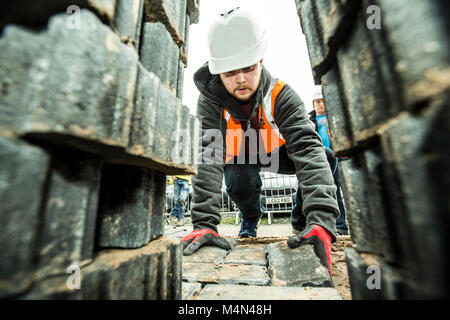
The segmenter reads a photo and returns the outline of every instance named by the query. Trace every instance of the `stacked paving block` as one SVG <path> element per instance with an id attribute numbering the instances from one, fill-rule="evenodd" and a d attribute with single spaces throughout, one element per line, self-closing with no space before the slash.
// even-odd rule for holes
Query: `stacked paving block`
<path id="1" fill-rule="evenodd" d="M 0 224 L 0 298 L 25 299 L 181 299 L 181 240 L 164 237 L 164 212 L 166 175 L 195 173 L 197 120 L 181 102 L 183 71 L 187 63 L 187 41 L 189 25 L 198 22 L 199 1 L 82 0 L 78 1 L 43 1 L 38 4 L 7 4 L 0 15 Z"/>
<path id="2" fill-rule="evenodd" d="M 449 168 L 450 119 L 449 114 L 450 45 L 448 35 L 448 1 L 400 1 L 396 0 L 370 1 L 296 0 L 302 29 L 306 37 L 315 82 L 322 85 L 332 138 L 332 145 L 335 155 L 346 158 L 339 166 L 351 235 L 357 247 L 346 250 L 353 299 L 388 299 L 441 298 L 449 296 L 449 230 L 450 202 L 447 194 L 450 187 Z M 373 22 L 378 18 L 379 28 Z"/>

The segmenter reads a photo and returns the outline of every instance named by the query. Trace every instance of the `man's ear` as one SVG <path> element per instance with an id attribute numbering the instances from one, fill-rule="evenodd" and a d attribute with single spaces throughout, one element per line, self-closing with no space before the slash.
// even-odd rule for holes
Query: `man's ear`
<path id="1" fill-rule="evenodd" d="M 261 69 L 262 71 L 262 67 L 263 59 L 260 60 Z"/>

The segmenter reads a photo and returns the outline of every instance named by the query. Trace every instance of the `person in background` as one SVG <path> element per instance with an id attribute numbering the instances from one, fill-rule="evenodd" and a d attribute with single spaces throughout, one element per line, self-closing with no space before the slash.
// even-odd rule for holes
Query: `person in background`
<path id="1" fill-rule="evenodd" d="M 330 166 L 332 171 L 335 184 L 337 188 L 337 197 L 340 213 L 339 217 L 336 221 L 336 229 L 338 235 L 349 235 L 348 226 L 346 219 L 346 212 L 345 205 L 343 200 L 338 167 L 338 159 L 333 156 L 331 144 L 331 136 L 329 128 L 321 86 L 315 86 L 313 93 L 313 104 L 314 110 L 309 113 L 310 119 L 314 124 L 316 129 L 320 136 L 324 145 Z"/>
<path id="2" fill-rule="evenodd" d="M 190 185 L 191 177 L 188 175 L 178 175 L 173 177 L 174 193 L 174 205 L 171 212 L 171 216 L 169 220 L 170 224 L 175 224 L 176 226 L 180 226 L 184 225 L 185 203 L 186 205 L 189 195 L 190 189 Z"/>

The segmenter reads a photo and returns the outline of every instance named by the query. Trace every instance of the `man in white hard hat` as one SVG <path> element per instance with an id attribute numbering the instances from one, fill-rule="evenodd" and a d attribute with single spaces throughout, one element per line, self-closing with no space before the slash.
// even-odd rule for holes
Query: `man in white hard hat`
<path id="1" fill-rule="evenodd" d="M 273 170 L 279 173 L 296 174 L 299 186 L 292 216 L 293 228 L 300 232 L 287 240 L 292 249 L 306 243 L 312 243 L 323 264 L 331 270 L 331 243 L 336 240 L 335 225 L 339 212 L 336 197 L 336 189 L 321 140 L 308 118 L 303 102 L 290 86 L 272 76 L 263 65 L 263 56 L 266 46 L 266 33 L 249 10 L 235 8 L 217 16 L 208 33 L 210 59 L 194 74 L 194 81 L 200 92 L 197 109 L 197 116 L 201 124 L 202 144 L 200 154 L 211 154 L 216 162 L 199 162 L 198 173 L 192 178 L 193 196 L 191 211 L 193 231 L 182 239 L 184 246 L 184 254 L 189 255 L 205 244 L 218 246 L 224 249 L 230 249 L 230 244 L 218 235 L 217 227 L 221 218 L 219 210 L 222 180 L 224 175 L 228 195 L 236 204 L 243 216 L 239 237 L 256 237 L 256 229 L 263 211 L 260 203 L 261 181 L 259 174 L 261 169 Z M 218 132 L 213 143 L 210 138 L 211 132 Z"/>
<path id="2" fill-rule="evenodd" d="M 337 235 L 349 235 L 348 226 L 346 219 L 346 211 L 344 202 L 342 198 L 339 172 L 338 167 L 338 159 L 333 156 L 331 141 L 331 134 L 329 129 L 324 100 L 322 93 L 322 86 L 315 86 L 313 92 L 313 105 L 314 109 L 309 113 L 310 119 L 314 124 L 316 130 L 319 134 L 322 140 L 333 175 L 334 181 L 337 188 L 337 197 L 340 213 L 339 217 L 336 222 Z"/>

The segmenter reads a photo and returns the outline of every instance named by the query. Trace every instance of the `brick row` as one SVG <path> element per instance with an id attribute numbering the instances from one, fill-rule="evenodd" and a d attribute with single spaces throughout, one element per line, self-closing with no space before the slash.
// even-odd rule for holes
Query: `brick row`
<path id="1" fill-rule="evenodd" d="M 141 156 L 154 161 L 153 169 L 160 171 L 173 173 L 186 171 L 193 173 L 195 169 L 194 165 L 197 145 L 196 140 L 198 128 L 196 125 L 196 118 L 192 115 L 187 107 L 181 104 L 179 100 L 168 90 L 164 87 L 158 77 L 153 74 L 140 65 L 139 68 L 135 107 L 132 118 L 132 125 L 128 153 Z"/>
<path id="2" fill-rule="evenodd" d="M 112 162 L 145 167 L 168 173 L 195 173 L 193 161 L 177 162 L 171 159 L 172 148 L 174 143 L 170 143 L 172 134 L 177 128 L 181 129 L 192 130 L 189 125 L 191 121 L 179 122 L 189 112 L 171 92 L 162 86 L 158 78 L 154 76 L 148 87 L 140 87 L 141 92 L 146 89 L 154 96 L 144 96 L 155 104 L 151 106 L 151 111 L 156 113 L 158 127 L 152 127 L 152 149 L 142 152 L 133 147 L 148 144 L 148 136 L 140 134 L 137 141 L 137 135 L 129 131 L 138 132 L 147 128 L 145 122 L 139 123 L 140 128 L 132 127 L 132 116 L 140 113 L 142 109 L 150 106 L 135 105 L 135 94 L 139 102 L 139 94 L 136 90 L 139 63 L 135 50 L 121 43 L 120 39 L 91 12 L 82 9 L 81 16 L 83 22 L 79 31 L 66 28 L 66 15 L 52 17 L 47 31 L 37 35 L 14 26 L 7 27 L 4 35 L 0 40 L 0 59 L 5 67 L 1 69 L 0 128 L 12 131 L 16 134 L 43 141 L 51 141 L 60 145 L 73 147 L 96 154 Z M 174 70 L 178 73 L 179 63 L 176 56 Z M 22 50 L 25 43 L 28 50 Z M 155 87 L 156 91 L 148 90 Z"/>
<path id="3" fill-rule="evenodd" d="M 1 52 L 0 59 L 4 67 L 0 70 L 2 91 L 0 103 L 0 126 L 13 129 L 17 133 L 51 137 L 65 141 L 66 136 L 86 140 L 78 142 L 77 147 L 87 149 L 97 143 L 93 149 L 100 147 L 126 147 L 129 139 L 129 125 L 134 99 L 134 89 L 137 73 L 137 55 L 133 49 L 122 44 L 117 36 L 107 27 L 102 24 L 95 15 L 86 10 L 82 10 L 80 15 L 82 21 L 80 30 L 66 28 L 66 15 L 56 15 L 49 21 L 48 31 L 38 34 L 32 33 L 15 26 L 7 27 L 0 41 Z M 77 143 L 68 139 L 70 143 Z"/>
<path id="4" fill-rule="evenodd" d="M 176 239 L 162 237 L 139 249 L 131 250 L 108 250 L 100 252 L 91 264 L 80 269 L 80 286 L 78 290 L 74 285 L 74 273 L 48 279 L 34 284 L 32 288 L 25 294 L 18 298 L 22 299 L 62 299 L 113 300 L 172 299 L 177 300 L 181 299 L 181 281 L 177 280 L 181 278 L 181 269 L 170 267 L 180 265 L 182 257 L 181 242 Z"/>

